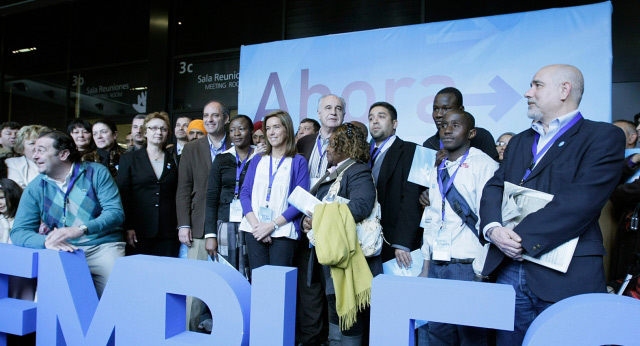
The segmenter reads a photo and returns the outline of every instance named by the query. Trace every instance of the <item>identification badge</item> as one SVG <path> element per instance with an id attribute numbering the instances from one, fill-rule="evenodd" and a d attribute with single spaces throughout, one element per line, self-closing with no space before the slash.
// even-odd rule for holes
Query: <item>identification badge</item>
<path id="1" fill-rule="evenodd" d="M 273 210 L 270 209 L 266 207 L 260 207 L 259 214 L 259 218 L 260 222 L 269 222 L 273 221 L 273 214 L 274 214 Z"/>
<path id="2" fill-rule="evenodd" d="M 438 236 L 435 240 L 433 245 L 432 258 L 433 260 L 442 261 L 451 261 L 451 243 L 452 241 L 451 236 L 451 232 L 444 232 L 440 231 Z"/>
<path id="3" fill-rule="evenodd" d="M 234 198 L 231 203 L 230 206 L 229 222 L 241 222 L 243 217 L 242 212 L 242 207 L 239 199 Z"/>

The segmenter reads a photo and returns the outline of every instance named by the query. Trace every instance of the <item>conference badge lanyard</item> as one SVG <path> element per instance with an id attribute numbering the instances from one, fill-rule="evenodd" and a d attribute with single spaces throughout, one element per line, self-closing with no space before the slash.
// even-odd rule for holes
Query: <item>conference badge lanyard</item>
<path id="1" fill-rule="evenodd" d="M 75 163 L 74 166 L 73 173 L 66 191 L 64 197 L 63 217 L 62 220 L 63 227 L 66 227 L 66 213 L 67 207 L 69 203 L 68 198 L 73 187 L 76 181 L 79 174 L 79 164 Z"/>
<path id="2" fill-rule="evenodd" d="M 310 178 L 311 185 L 309 186 L 315 186 L 315 185 L 321 176 L 320 172 L 321 174 L 322 161 L 326 153 L 326 150 L 322 151 L 322 143 L 321 136 L 319 133 L 317 140 L 317 151 L 320 158 L 319 157 L 317 172 L 316 177 L 314 177 Z"/>
<path id="3" fill-rule="evenodd" d="M 235 184 L 234 197 L 230 205 L 229 222 L 242 222 L 242 207 L 239 198 L 239 189 L 240 177 L 243 170 L 245 166 L 251 155 L 253 149 L 251 147 L 244 161 L 240 162 L 239 156 L 236 148 L 236 177 Z"/>
<path id="4" fill-rule="evenodd" d="M 275 172 L 273 172 L 273 160 L 270 155 L 269 176 L 269 183 L 267 191 L 266 202 L 266 206 L 260 207 L 259 214 L 259 218 L 261 222 L 272 222 L 274 219 L 274 211 L 268 207 L 270 202 L 272 186 L 276 175 L 280 167 L 285 160 L 285 157 L 282 157 L 276 168 Z"/>
<path id="5" fill-rule="evenodd" d="M 436 239 L 433 245 L 432 256 L 432 260 L 443 261 L 451 261 L 452 232 L 447 231 L 443 231 L 445 220 L 446 196 L 452 186 L 458 171 L 465 161 L 469 153 L 469 148 L 465 153 L 453 174 L 444 186 L 442 177 L 446 169 L 445 164 L 448 159 L 444 159 L 438 167 L 438 183 L 439 189 L 442 199 L 442 208 L 440 226 Z"/>
<path id="6" fill-rule="evenodd" d="M 522 186 L 531 173 L 539 159 L 551 148 L 557 139 L 563 135 L 567 131 L 580 120 L 584 117 L 578 112 L 571 121 L 561 128 L 555 136 L 538 152 L 537 151 L 538 142 L 540 137 L 539 133 L 536 132 L 534 141 L 532 147 L 532 151 L 533 157 L 519 185 Z"/>
<path id="7" fill-rule="evenodd" d="M 389 136 L 378 148 L 374 155 L 375 145 L 375 143 L 372 143 L 370 149 L 370 157 L 371 157 L 369 165 L 371 169 L 373 165 L 376 158 L 378 157 L 386 143 L 390 140 L 392 136 Z"/>

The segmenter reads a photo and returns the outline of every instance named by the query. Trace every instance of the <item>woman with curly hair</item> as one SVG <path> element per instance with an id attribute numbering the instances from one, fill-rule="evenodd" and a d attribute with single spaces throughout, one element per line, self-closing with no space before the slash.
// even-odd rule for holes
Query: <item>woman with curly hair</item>
<path id="1" fill-rule="evenodd" d="M 369 146 L 366 140 L 366 136 L 362 129 L 350 123 L 345 123 L 338 127 L 331 135 L 326 153 L 330 168 L 327 172 L 310 191 L 320 200 L 324 200 L 336 180 L 340 179 L 337 195 L 348 200 L 347 206 L 356 224 L 362 221 L 370 215 L 374 207 L 376 199 L 376 191 L 369 164 Z M 360 267 L 353 271 L 353 279 L 355 283 L 361 282 L 363 288 L 350 293 L 351 298 L 345 293 L 344 284 L 337 281 L 333 266 L 324 265 L 323 269 L 326 283 L 325 292 L 327 296 L 329 311 L 329 339 L 332 345 L 360 345 L 367 321 L 368 303 L 372 277 L 382 272 L 382 261 L 379 253 L 367 258 L 365 263 L 364 256 L 360 250 Z M 336 217 L 328 217 L 325 213 L 323 218 L 316 220 L 306 216 L 302 222 L 304 232 L 309 232 L 312 227 L 317 231 L 323 229 L 323 223 L 330 223 L 335 222 Z M 344 227 L 348 231 L 355 232 L 355 227 L 350 228 Z M 327 201 L 333 200 L 333 196 L 328 196 Z M 315 250 L 311 256 L 317 256 Z"/>

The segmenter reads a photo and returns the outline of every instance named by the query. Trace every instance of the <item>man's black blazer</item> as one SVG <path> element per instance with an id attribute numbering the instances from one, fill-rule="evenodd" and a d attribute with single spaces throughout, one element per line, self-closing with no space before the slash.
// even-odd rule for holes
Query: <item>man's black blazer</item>
<path id="1" fill-rule="evenodd" d="M 385 239 L 392 245 L 399 245 L 414 250 L 420 247 L 422 238 L 422 233 L 419 225 L 422 213 L 422 209 L 419 203 L 419 196 L 422 189 L 417 185 L 407 181 L 412 162 L 415 152 L 416 144 L 404 141 L 397 137 L 386 153 L 382 162 L 376 184 L 378 195 L 378 200 L 381 206 L 381 222 Z M 386 243 L 383 247 L 383 260 L 389 260 L 394 256 Z"/>
<path id="2" fill-rule="evenodd" d="M 596 292 L 605 292 L 605 279 L 602 257 L 605 253 L 601 231 L 598 222 L 600 213 L 620 178 L 625 142 L 625 137 L 622 131 L 612 125 L 585 120 L 580 120 L 557 140 L 537 164 L 523 186 L 554 195 L 554 199 L 542 209 L 526 217 L 514 230 L 522 239 L 523 251 L 532 256 L 537 257 L 576 237 L 580 237 L 572 260 L 567 273 L 562 273 L 525 260 L 524 265 L 528 286 L 540 298 L 546 301 L 555 302 L 573 295 Z M 492 222 L 502 223 L 501 206 L 504 182 L 520 183 L 533 157 L 532 148 L 536 131 L 529 129 L 512 138 L 506 151 L 503 162 L 493 177 L 487 183 L 483 191 L 480 209 L 481 228 Z M 495 271 L 506 257 L 496 246 L 492 244 L 482 272 L 486 275 Z"/>
<path id="3" fill-rule="evenodd" d="M 313 151 L 316 147 L 317 143 L 316 138 L 317 140 L 318 133 L 310 134 L 300 138 L 296 144 L 297 151 L 301 155 L 310 163 L 310 157 Z"/>
<path id="4" fill-rule="evenodd" d="M 176 192 L 178 181 L 178 168 L 171 153 L 165 150 L 163 170 L 159 180 L 156 176 L 146 150 L 136 150 L 125 154 L 120 158 L 117 181 L 125 213 L 125 221 L 123 225 L 123 230 L 135 229 L 137 238 L 172 238 L 177 237 L 176 202 Z"/>

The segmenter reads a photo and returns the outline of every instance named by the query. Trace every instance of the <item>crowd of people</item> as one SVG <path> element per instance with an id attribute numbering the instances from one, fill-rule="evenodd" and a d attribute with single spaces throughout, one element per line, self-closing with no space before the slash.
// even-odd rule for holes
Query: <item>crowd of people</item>
<path id="1" fill-rule="evenodd" d="M 417 330 L 419 345 L 520 345 L 532 320 L 555 302 L 582 293 L 607 292 L 603 261 L 605 250 L 597 218 L 613 192 L 612 202 L 623 213 L 613 256 L 614 280 L 638 272 L 640 244 L 637 235 L 640 192 L 639 180 L 626 184 L 625 180 L 640 167 L 640 153 L 624 158 L 623 147 L 636 147 L 638 122 L 616 122 L 616 126 L 586 120 L 578 110 L 585 85 L 580 70 L 570 65 L 550 65 L 537 71 L 525 96 L 532 127 L 518 134 L 506 132 L 496 139 L 464 108 L 462 92 L 450 86 L 439 91 L 434 99 L 432 116 L 438 131 L 422 144 L 438 154 L 426 188 L 408 181 L 417 145 L 397 137 L 396 130 L 401 125 L 395 106 L 379 101 L 369 107 L 368 125 L 344 121 L 347 103 L 337 95 L 322 95 L 317 106 L 318 120 L 302 118 L 297 130 L 287 111 L 275 110 L 256 122 L 244 115 L 232 116 L 223 102 L 211 101 L 204 106 L 202 120 L 179 116 L 172 129 L 168 114 L 162 111 L 134 117 L 126 148 L 117 143 L 117 127 L 108 119 L 91 123 L 77 118 L 64 132 L 37 125 L 22 126 L 11 121 L 0 126 L 0 140 L 4 158 L 0 180 L 0 240 L 20 246 L 68 251 L 83 250 L 99 297 L 102 293 L 117 257 L 136 254 L 177 257 L 183 245 L 188 259 L 226 261 L 250 281 L 252 270 L 267 265 L 298 267 L 296 343 L 300 345 L 368 345 L 371 280 L 382 272 L 383 261 L 395 260 L 400 267 L 422 266 L 421 277 L 471 281 L 488 281 L 512 285 L 516 292 L 515 331 L 491 331 L 479 328 L 431 322 Z M 526 216 L 515 226 L 503 220 L 503 191 L 511 184 L 554 195 L 549 204 Z M 568 269 L 564 273 L 523 259 L 527 256 L 538 257 L 577 237 L 577 244 Z M 187 330 L 210 330 L 208 307 L 195 297 L 187 297 Z M 323 202 L 311 210 L 300 210 L 289 201 L 292 194 L 301 189 Z M 33 300 L 35 282 L 18 280 L 11 282 L 12 296 Z M 413 264 L 411 252 L 420 248 L 425 262 Z M 168 144 L 173 131 L 177 142 Z"/>

